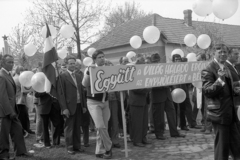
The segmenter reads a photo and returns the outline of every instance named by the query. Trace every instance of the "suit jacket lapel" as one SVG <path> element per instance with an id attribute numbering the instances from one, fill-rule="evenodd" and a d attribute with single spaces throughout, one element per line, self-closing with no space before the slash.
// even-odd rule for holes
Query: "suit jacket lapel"
<path id="1" fill-rule="evenodd" d="M 3 70 L 1 70 L 7 79 L 11 82 L 14 87 L 16 93 L 16 85 L 12 77 Z"/>
<path id="2" fill-rule="evenodd" d="M 65 72 L 66 74 L 67 80 L 71 82 L 73 86 L 74 85 L 76 87 L 77 87 L 72 78 L 72 77 L 69 72 Z"/>

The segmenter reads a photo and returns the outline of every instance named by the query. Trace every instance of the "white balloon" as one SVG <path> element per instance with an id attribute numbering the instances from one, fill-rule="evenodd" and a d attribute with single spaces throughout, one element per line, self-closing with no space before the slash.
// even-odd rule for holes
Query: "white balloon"
<path id="1" fill-rule="evenodd" d="M 61 31 L 59 31 L 61 35 L 65 38 L 71 38 L 74 34 L 74 28 L 70 25 L 63 25 L 60 30 Z"/>
<path id="2" fill-rule="evenodd" d="M 197 42 L 198 46 L 202 49 L 206 49 L 210 46 L 211 42 L 211 38 L 206 34 L 203 34 L 199 36 L 197 40 Z"/>
<path id="3" fill-rule="evenodd" d="M 35 45 L 34 45 L 30 43 L 28 43 L 28 44 L 24 46 L 24 51 L 27 56 L 32 56 L 36 53 L 37 49 L 36 49 Z"/>
<path id="4" fill-rule="evenodd" d="M 150 44 L 154 44 L 155 43 L 159 40 L 160 36 L 160 32 L 158 28 L 154 26 L 149 26 L 145 28 L 143 32 L 143 37 L 146 42 Z"/>
<path id="5" fill-rule="evenodd" d="M 183 89 L 179 88 L 175 88 L 172 92 L 171 94 L 172 96 L 173 101 L 176 103 L 183 103 L 181 102 L 185 101 L 186 97 L 186 93 Z"/>
<path id="6" fill-rule="evenodd" d="M 195 53 L 188 53 L 186 57 L 188 60 L 188 62 L 193 61 L 197 61 L 197 58 Z"/>
<path id="7" fill-rule="evenodd" d="M 184 57 L 184 52 L 180 49 L 174 49 L 171 54 L 171 57 L 176 54 L 178 54 L 182 57 Z"/>
<path id="8" fill-rule="evenodd" d="M 46 77 L 44 73 L 42 72 L 38 72 L 36 73 L 32 76 L 31 83 L 29 84 L 31 84 L 33 89 L 38 92 L 40 93 L 45 92 L 45 83 Z"/>
<path id="9" fill-rule="evenodd" d="M 19 76 L 19 81 L 22 86 L 27 87 L 31 87 L 31 78 L 33 77 L 34 73 L 31 71 L 26 71 L 22 72 Z"/>
<path id="10" fill-rule="evenodd" d="M 131 62 L 135 61 L 136 53 L 132 51 L 129 51 L 126 55 L 127 59 L 128 57 L 129 62 Z"/>
<path id="11" fill-rule="evenodd" d="M 140 37 L 136 35 L 132 37 L 131 37 L 130 41 L 130 45 L 134 48 L 136 49 L 140 48 L 142 44 L 142 40 L 141 37 Z"/>
<path id="12" fill-rule="evenodd" d="M 193 47 L 196 43 L 197 39 L 195 35 L 193 34 L 187 34 L 184 38 L 184 43 L 189 47 Z"/>
<path id="13" fill-rule="evenodd" d="M 51 36 L 53 38 L 55 38 L 57 34 L 57 31 L 55 27 L 51 25 L 48 25 L 50 30 Z M 47 27 L 45 25 L 42 29 L 42 33 L 41 31 L 43 38 L 46 38 L 47 31 Z"/>
<path id="14" fill-rule="evenodd" d="M 213 12 L 216 17 L 220 19 L 227 19 L 234 15 L 236 12 L 238 8 L 238 0 L 214 0 L 212 4 L 213 10 Z"/>
<path id="15" fill-rule="evenodd" d="M 93 59 L 91 57 L 87 57 L 83 59 L 83 64 L 86 66 L 91 66 L 89 65 L 93 64 Z"/>
<path id="16" fill-rule="evenodd" d="M 57 51 L 59 57 L 62 59 L 66 58 L 68 52 L 66 48 L 62 48 L 62 49 Z"/>
<path id="17" fill-rule="evenodd" d="M 97 50 L 94 48 L 89 48 L 87 52 L 90 57 L 92 57 L 92 54 Z"/>
<path id="18" fill-rule="evenodd" d="M 212 1 L 210 0 L 196 0 L 193 4 L 192 8 L 193 8 L 194 13 L 198 15 L 199 16 L 205 17 L 209 15 L 213 12 L 212 5 Z"/>

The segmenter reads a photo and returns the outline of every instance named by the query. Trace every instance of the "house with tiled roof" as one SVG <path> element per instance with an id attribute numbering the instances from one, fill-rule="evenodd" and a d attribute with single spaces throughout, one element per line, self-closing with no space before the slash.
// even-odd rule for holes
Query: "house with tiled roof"
<path id="1" fill-rule="evenodd" d="M 183 49 L 186 48 L 184 44 L 184 38 L 186 35 L 191 33 L 196 35 L 196 37 L 203 33 L 199 33 L 199 27 L 213 27 L 215 31 L 217 31 L 218 36 L 221 36 L 221 41 L 230 47 L 240 48 L 240 26 L 236 25 L 232 25 L 222 24 L 210 22 L 196 21 L 192 21 L 192 10 L 184 10 L 184 19 L 179 19 L 165 18 L 157 14 L 152 14 L 142 18 L 130 21 L 119 26 L 115 28 L 109 33 L 104 37 L 89 46 L 86 50 L 90 47 L 103 50 L 107 59 L 108 59 L 114 63 L 117 64 L 120 57 L 125 56 L 129 51 L 133 51 L 138 54 L 139 53 L 150 54 L 155 53 L 159 53 L 161 57 L 161 62 L 169 62 L 170 60 L 171 52 L 177 48 L 181 48 L 187 55 L 187 51 Z M 143 40 L 143 30 L 147 27 L 152 25 L 156 26 L 161 32 L 160 38 L 157 43 L 153 44 L 149 44 Z M 130 38 L 135 35 L 137 35 L 141 37 L 143 41 L 142 46 L 138 49 L 132 48 L 129 42 Z"/>

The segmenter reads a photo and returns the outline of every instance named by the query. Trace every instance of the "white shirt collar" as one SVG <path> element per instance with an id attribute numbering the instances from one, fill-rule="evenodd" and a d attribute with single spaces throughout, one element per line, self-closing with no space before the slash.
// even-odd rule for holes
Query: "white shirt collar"
<path id="1" fill-rule="evenodd" d="M 3 70 L 8 74 L 10 74 L 10 72 L 6 70 L 6 69 L 2 67 L 2 71 Z"/>
<path id="2" fill-rule="evenodd" d="M 71 71 L 67 69 L 67 70 L 70 74 L 71 75 L 73 74 L 71 73 L 75 73 Z"/>
<path id="3" fill-rule="evenodd" d="M 228 60 L 226 60 L 226 62 L 233 66 L 235 65 L 233 64 Z"/>
<path id="4" fill-rule="evenodd" d="M 219 66 L 223 71 L 224 66 L 225 65 L 220 63 L 217 61 L 218 60 L 214 58 L 214 60 Z"/>

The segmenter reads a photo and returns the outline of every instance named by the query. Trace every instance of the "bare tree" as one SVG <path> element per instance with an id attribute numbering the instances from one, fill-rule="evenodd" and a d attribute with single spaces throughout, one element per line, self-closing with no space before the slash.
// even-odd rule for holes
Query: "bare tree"
<path id="1" fill-rule="evenodd" d="M 33 32 L 31 28 L 24 24 L 19 24 L 13 28 L 11 34 L 9 35 L 8 42 L 12 53 L 17 63 L 15 64 L 20 65 L 27 69 L 31 69 L 37 65 L 37 62 L 42 61 L 43 54 L 37 51 L 34 56 L 30 57 L 26 56 L 24 52 L 24 46 L 29 43 L 33 43 L 36 47 L 37 43 L 32 37 L 33 33 Z"/>
<path id="2" fill-rule="evenodd" d="M 11 34 L 9 35 L 8 42 L 12 53 L 14 57 L 18 62 L 21 66 L 28 67 L 28 60 L 26 56 L 25 58 L 24 49 L 24 44 L 25 46 L 28 42 L 29 36 L 31 35 L 31 31 L 25 25 L 19 24 L 13 28 Z"/>
<path id="3" fill-rule="evenodd" d="M 122 24 L 132 20 L 144 17 L 151 13 L 146 13 L 144 10 L 140 9 L 140 4 L 139 4 L 134 1 L 130 2 L 125 2 L 123 5 L 119 5 L 112 9 L 108 15 L 106 16 L 105 17 L 105 24 L 100 36 L 101 37 L 105 36 L 106 34 L 116 27 L 122 25 Z"/>
<path id="4" fill-rule="evenodd" d="M 58 48 L 66 45 L 70 46 L 77 46 L 78 58 L 81 58 L 81 45 L 87 43 L 91 43 L 93 37 L 95 37 L 99 32 L 98 27 L 100 23 L 101 17 L 105 12 L 108 4 L 102 0 L 34 0 L 33 3 L 33 8 L 28 11 L 27 24 L 33 27 L 37 36 L 35 39 L 37 39 L 41 33 L 41 29 L 45 24 L 45 22 L 54 26 L 59 30 L 63 24 L 67 24 L 72 25 L 75 30 L 74 36 L 70 39 L 65 39 L 58 35 L 54 40 L 55 45 L 56 43 L 56 48 Z M 75 45 L 72 43 L 76 41 Z"/>

